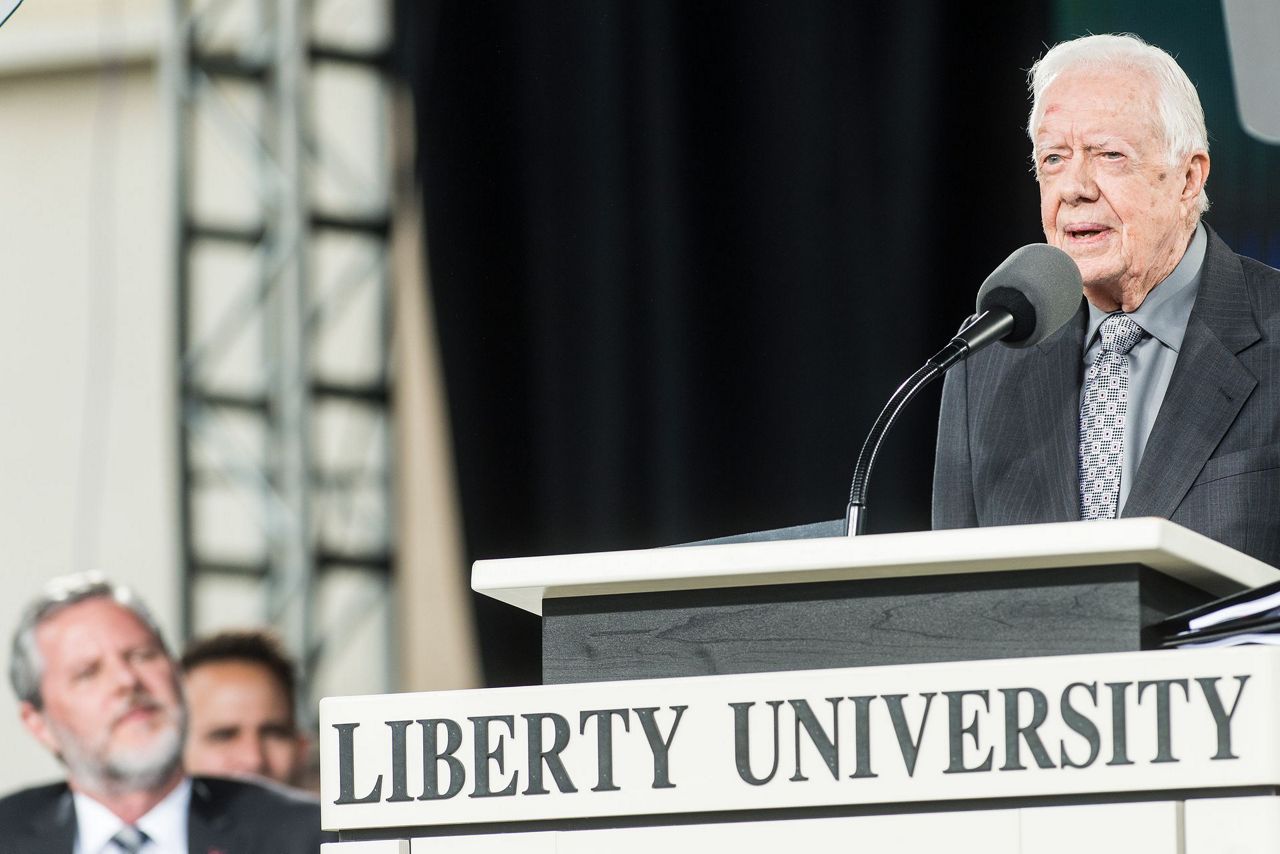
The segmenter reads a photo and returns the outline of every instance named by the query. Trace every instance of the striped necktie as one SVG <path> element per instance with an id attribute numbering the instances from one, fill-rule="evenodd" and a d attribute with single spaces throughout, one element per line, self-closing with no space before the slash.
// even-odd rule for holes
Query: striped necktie
<path id="1" fill-rule="evenodd" d="M 148 835 L 135 826 L 130 825 L 124 827 L 112 837 L 111 842 L 124 854 L 138 854 L 149 840 Z"/>

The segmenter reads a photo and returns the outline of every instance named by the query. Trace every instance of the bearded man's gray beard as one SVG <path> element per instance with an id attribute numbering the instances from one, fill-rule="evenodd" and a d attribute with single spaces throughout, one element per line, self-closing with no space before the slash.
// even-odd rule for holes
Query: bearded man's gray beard
<path id="1" fill-rule="evenodd" d="M 155 788 L 169 778 L 180 765 L 186 729 L 185 709 L 178 708 L 174 725 L 157 734 L 153 742 L 146 748 L 117 751 L 119 755 L 108 753 L 102 756 L 95 756 L 73 737 L 50 720 L 50 725 L 57 736 L 61 746 L 60 757 L 69 771 L 69 776 L 83 788 L 109 793 L 140 791 Z"/>

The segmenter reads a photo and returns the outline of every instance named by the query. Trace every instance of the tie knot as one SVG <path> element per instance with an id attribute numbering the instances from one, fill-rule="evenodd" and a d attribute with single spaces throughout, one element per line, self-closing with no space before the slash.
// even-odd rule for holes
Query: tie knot
<path id="1" fill-rule="evenodd" d="M 130 825 L 124 827 L 112 837 L 111 842 L 125 854 L 137 854 L 149 840 L 147 834 L 135 826 Z"/>
<path id="2" fill-rule="evenodd" d="M 1101 346 L 1104 352 L 1110 352 L 1125 356 L 1131 349 L 1144 335 L 1144 331 L 1129 315 L 1122 313 L 1116 313 L 1108 316 L 1102 323 L 1100 329 Z"/>

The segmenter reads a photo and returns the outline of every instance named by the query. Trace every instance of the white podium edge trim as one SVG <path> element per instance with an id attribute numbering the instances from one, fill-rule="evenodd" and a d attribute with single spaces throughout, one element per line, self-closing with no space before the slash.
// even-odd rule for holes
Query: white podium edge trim
<path id="1" fill-rule="evenodd" d="M 1138 518 L 827 538 L 693 546 L 477 561 L 473 565 L 472 590 L 541 616 L 545 599 L 554 598 L 938 575 L 1139 563 L 1215 595 L 1224 595 L 1280 579 L 1280 570 L 1190 530 L 1161 518 Z"/>

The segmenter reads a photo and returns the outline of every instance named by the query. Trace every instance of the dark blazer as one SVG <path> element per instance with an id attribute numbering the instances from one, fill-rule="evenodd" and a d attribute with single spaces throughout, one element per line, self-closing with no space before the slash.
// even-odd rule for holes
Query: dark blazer
<path id="1" fill-rule="evenodd" d="M 1210 229 L 1199 290 L 1170 382 L 1121 517 L 1162 516 L 1273 565 L 1280 565 L 1280 271 L 1236 254 Z M 1086 311 L 1083 303 L 1075 319 L 1038 346 L 1022 349 L 994 346 L 955 367 L 945 380 L 938 435 L 933 496 L 933 528 L 953 528 L 1078 520 L 1078 417 Z"/>
<path id="2" fill-rule="evenodd" d="M 335 835 L 321 832 L 319 804 L 304 794 L 282 788 L 220 778 L 194 778 L 189 818 L 189 852 L 196 854 L 316 854 L 322 842 L 337 840 Z M 76 831 L 73 797 L 65 782 L 19 791 L 0 800 L 0 850 L 7 854 L 72 854 Z"/>

